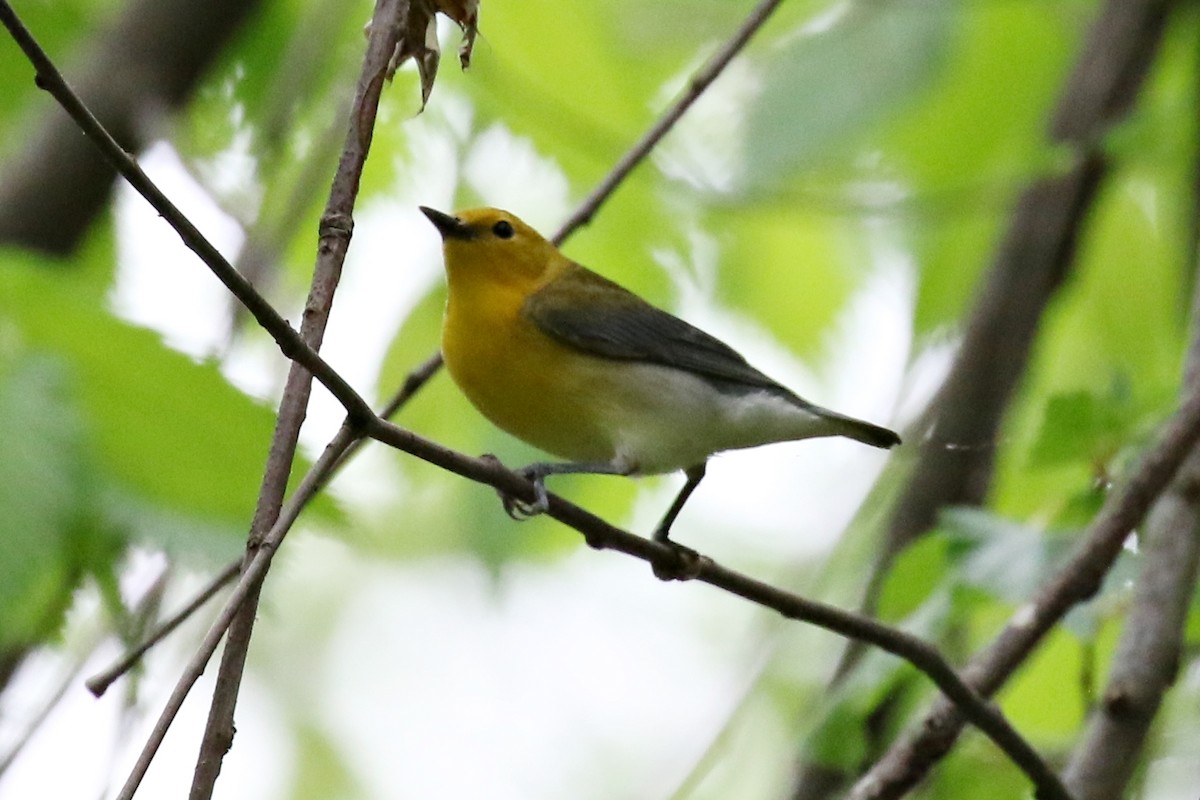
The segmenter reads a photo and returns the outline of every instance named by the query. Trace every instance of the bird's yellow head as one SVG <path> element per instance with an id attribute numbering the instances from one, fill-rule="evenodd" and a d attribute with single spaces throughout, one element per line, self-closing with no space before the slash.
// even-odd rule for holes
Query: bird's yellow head
<path id="1" fill-rule="evenodd" d="M 422 206 L 421 210 L 437 228 L 443 240 L 444 259 L 451 290 L 472 285 L 507 286 L 528 291 L 550 279 L 564 258 L 553 245 L 532 228 L 511 213 L 493 208 L 483 208 L 460 211 L 453 216 Z"/>

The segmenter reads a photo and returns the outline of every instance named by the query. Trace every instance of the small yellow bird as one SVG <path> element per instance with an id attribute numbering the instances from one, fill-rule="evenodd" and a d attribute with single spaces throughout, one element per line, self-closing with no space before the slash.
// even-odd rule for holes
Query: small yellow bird
<path id="1" fill-rule="evenodd" d="M 556 247 L 511 213 L 491 208 L 465 210 L 454 216 L 422 206 L 422 211 L 441 233 L 448 281 L 448 297 L 442 333 L 442 354 L 451 377 L 482 415 L 510 434 L 569 462 L 531 464 L 518 471 L 534 483 L 537 498 L 533 505 L 504 500 L 509 515 L 543 513 L 549 504 L 544 481 L 551 474 L 589 473 L 631 476 L 684 470 L 687 480 L 653 535 L 666 544 L 672 523 L 705 474 L 706 459 L 717 452 L 814 437 L 843 436 L 885 449 L 901 443 L 896 432 L 813 405 L 760 372 L 729 346 L 564 256 Z"/>

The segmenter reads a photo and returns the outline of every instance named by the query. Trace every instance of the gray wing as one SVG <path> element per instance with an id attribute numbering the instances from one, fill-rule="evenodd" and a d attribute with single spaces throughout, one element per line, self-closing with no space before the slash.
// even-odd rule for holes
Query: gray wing
<path id="1" fill-rule="evenodd" d="M 889 429 L 828 410 L 808 402 L 751 366 L 740 354 L 721 341 L 686 322 L 651 305 L 624 288 L 574 263 L 568 272 L 527 298 L 522 311 L 539 329 L 561 343 L 599 357 L 655 364 L 689 372 L 705 379 L 720 391 L 739 395 L 750 391 L 767 391 L 834 423 L 826 435 L 843 435 L 876 447 L 889 448 L 900 443 L 900 437 Z"/>
<path id="2" fill-rule="evenodd" d="M 524 315 L 546 334 L 562 343 L 593 355 L 612 359 L 645 362 L 690 372 L 705 378 L 724 391 L 766 390 L 807 408 L 813 406 L 750 365 L 738 352 L 714 337 L 678 318 L 651 305 L 617 284 L 578 265 L 573 265 L 569 271 L 529 297 L 523 308 Z"/>

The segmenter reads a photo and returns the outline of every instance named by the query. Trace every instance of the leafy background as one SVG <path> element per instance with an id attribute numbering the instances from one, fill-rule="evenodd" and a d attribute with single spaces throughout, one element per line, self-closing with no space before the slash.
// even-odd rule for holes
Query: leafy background
<path id="1" fill-rule="evenodd" d="M 843 643 L 695 586 L 658 585 L 641 567 L 592 551 L 548 519 L 512 526 L 490 490 L 376 448 L 343 473 L 289 541 L 268 583 L 234 747 L 216 791 L 223 797 L 572 796 L 780 797 L 787 794 L 799 756 L 854 769 L 869 751 L 863 722 L 885 695 L 912 712 L 931 696 L 927 683 L 894 660 L 875 653 L 832 695 L 825 688 Z M 854 4 L 799 0 L 784 4 L 762 33 L 566 250 L 569 255 L 731 341 L 767 371 L 818 402 L 900 428 L 916 419 L 946 370 L 972 298 L 1019 190 L 1067 163 L 1046 137 L 1046 120 L 1098 5 L 1085 0 L 904 0 Z M 159 606 L 170 610 L 242 548 L 286 365 L 138 198 L 123 188 L 71 257 L 45 257 L 10 246 L 0 256 L 0 751 L 16 753 L 0 775 L 0 796 L 97 796 L 119 782 L 206 619 L 193 620 L 127 681 L 93 702 L 79 682 L 112 659 Z M 1062 555 L 1176 397 L 1188 323 L 1197 93 L 1196 8 L 1175 14 L 1135 114 L 1104 143 L 1115 167 L 1089 220 L 1073 275 L 1052 304 L 997 447 L 998 469 L 986 508 L 955 510 L 895 564 L 882 591 L 880 615 L 939 641 L 956 660 L 982 645 Z M 384 399 L 436 347 L 443 294 L 437 240 L 415 207 L 506 206 L 550 234 L 684 85 L 689 74 L 740 22 L 748 6 L 711 0 L 530 2 L 486 2 L 471 70 L 453 68 L 458 32 L 443 26 L 443 72 L 423 114 L 415 71 L 403 69 L 386 93 L 325 354 L 360 388 Z M 312 263 L 316 227 L 362 45 L 365 5 L 264 1 L 141 161 L 231 254 L 264 253 L 262 286 L 296 320 Z M 722 456 L 677 530 L 681 539 L 724 562 L 811 596 L 853 606 L 861 594 L 886 502 L 905 477 L 904 452 L 891 463 L 848 442 L 810 442 Z M 1134 547 L 1103 593 L 1057 631 L 1000 697 L 1013 723 L 1053 758 L 1067 753 L 1106 674 L 1138 560 Z M 1138 779 L 1140 797 L 1194 797 L 1199 687 L 1189 654 Z M 457 449 L 520 463 L 536 454 L 488 426 L 440 375 L 403 412 L 398 422 Z M 611 521 L 641 532 L 651 527 L 679 480 L 570 477 L 555 489 Z M 981 738 L 969 736 L 917 797 L 1018 797 L 1025 781 Z M 107 0 L 20 4 L 18 11 L 51 54 L 70 65 L 120 8 Z M 38 116 L 54 113 L 15 45 L 0 40 L 0 158 L 17 152 Z M 205 707 L 203 682 L 147 779 L 146 796 L 178 794 L 187 782 Z M 340 420 L 332 401 L 318 395 L 304 438 L 315 453 Z"/>

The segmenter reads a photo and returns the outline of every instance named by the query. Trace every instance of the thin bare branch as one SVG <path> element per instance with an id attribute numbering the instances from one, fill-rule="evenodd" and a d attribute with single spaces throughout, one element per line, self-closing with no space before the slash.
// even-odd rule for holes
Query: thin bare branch
<path id="1" fill-rule="evenodd" d="M 1159 499 L 1144 525 L 1141 569 L 1121 639 L 1113 656 L 1106 688 L 1064 772 L 1064 778 L 1076 800 L 1118 800 L 1126 796 L 1127 784 L 1134 773 L 1147 736 L 1164 695 L 1175 679 L 1181 659 L 1184 629 L 1200 563 L 1200 504 L 1200 450 L 1194 450 L 1167 491 Z"/>
<path id="2" fill-rule="evenodd" d="M 776 611 L 788 618 L 808 622 L 845 636 L 870 642 L 912 664 L 962 707 L 962 714 L 979 728 L 1028 775 L 1038 789 L 1039 797 L 1065 800 L 1069 797 L 1050 768 L 994 707 L 979 697 L 927 641 L 854 613 L 795 595 L 716 564 L 710 559 L 701 557 L 695 579 Z M 348 423 L 340 430 L 284 508 L 272 529 L 265 535 L 198 650 L 185 669 L 118 800 L 130 800 L 191 686 L 195 683 L 237 612 L 267 571 L 270 562 L 308 498 L 317 490 L 319 478 L 340 458 L 357 434 Z M 451 450 L 379 418 L 368 424 L 367 436 L 467 478 L 496 488 L 514 496 L 533 500 L 533 486 L 527 480 L 490 458 L 473 458 Z M 678 554 L 672 548 L 618 528 L 552 493 L 548 515 L 580 532 L 591 547 L 625 553 L 662 568 L 677 567 Z"/>
<path id="3" fill-rule="evenodd" d="M 581 226 L 587 223 L 621 183 L 675 124 L 762 26 L 782 0 L 765 0 L 747 18 L 736 32 L 693 77 L 686 91 L 622 158 L 614 168 L 559 229 L 553 239 L 559 245 Z M 379 415 L 384 419 L 391 419 L 440 369 L 443 363 L 440 352 L 436 352 L 408 374 L 401 386 Z M 100 693 L 159 640 L 160 636 L 148 642 L 119 670 L 117 664 L 91 680 L 103 681 Z M 356 440 L 321 481 L 322 488 L 333 476 L 363 445 L 364 440 Z M 185 608 L 194 610 L 207 601 L 199 596 Z M 217 578 L 224 585 L 223 575 L 237 568 L 231 563 Z M 178 621 L 182 621 L 192 612 L 188 610 Z"/>
<path id="4" fill-rule="evenodd" d="M 85 635 L 83 641 L 77 643 L 71 648 L 74 652 L 70 665 L 65 671 L 55 689 L 43 702 L 7 752 L 0 756 L 0 778 L 2 778 L 66 696 L 101 643 L 110 633 L 98 617 Z M 122 624 L 117 627 L 137 628 L 156 614 L 171 572 L 169 564 L 161 570 L 135 604 L 122 615 Z M 97 612 L 96 617 L 106 616 L 101 612 Z"/>
<path id="5" fill-rule="evenodd" d="M 89 652 L 84 655 L 78 656 L 67 672 L 63 675 L 52 694 L 47 698 L 7 752 L 0 759 L 0 777 L 4 776 L 50 716 L 54 712 L 75 683 L 84 668 L 86 659 L 93 653 Z"/>
<path id="6" fill-rule="evenodd" d="M 397 391 L 378 415 L 383 419 L 390 419 L 439 371 L 443 364 L 441 353 L 436 352 L 408 374 Z M 366 443 L 366 438 L 355 441 L 339 461 L 332 466 L 331 472 L 322 479 L 321 488 L 325 486 L 336 474 Z"/>
<path id="7" fill-rule="evenodd" d="M 930 439 L 893 514 L 881 562 L 885 566 L 895 554 L 932 527 L 940 507 L 981 503 L 990 483 L 997 434 L 1008 402 L 1018 385 L 1046 305 L 1070 270 L 1079 236 L 1108 165 L 1092 148 L 1113 122 L 1131 108 L 1161 36 L 1163 0 L 1123 2 L 1110 3 L 1085 46 L 1060 97 L 1051 126 L 1051 141 L 1077 147 L 1077 162 L 1065 173 L 1035 182 L 1019 197 L 1006 233 L 968 323 L 960 351 L 925 425 Z"/>
<path id="8" fill-rule="evenodd" d="M 963 341 L 949 375 L 911 438 L 920 438 L 924 445 L 915 451 L 915 461 L 891 513 L 882 547 L 872 568 L 860 610 L 872 615 L 894 559 L 903 549 L 932 528 L 941 508 L 949 506 L 977 506 L 984 502 L 991 481 L 998 434 L 1009 403 L 1018 386 L 1040 325 L 1041 316 L 1070 269 L 1076 236 L 1095 195 L 1104 166 L 1096 159 L 1083 160 L 1066 175 L 1043 179 L 1025 190 L 1015 209 L 1007 237 L 979 293 Z M 812 800 L 832 796 L 849 783 L 854 774 L 807 759 L 801 764 L 791 795 L 792 800 Z M 864 651 L 859 642 L 848 643 L 830 684 L 837 686 L 851 673 Z M 886 742 L 867 736 L 881 751 Z M 878 701 L 881 708 L 893 700 L 885 696 Z"/>
<path id="9" fill-rule="evenodd" d="M 109 667 L 88 679 L 84 684 L 94 696 L 99 697 L 105 693 L 110 685 L 130 670 L 144 655 L 150 649 L 171 633 L 209 600 L 222 588 L 231 582 L 240 573 L 241 559 L 230 563 L 207 583 L 195 597 L 185 605 L 174 615 L 161 623 L 140 643 L 125 654 Z"/>
<path id="10" fill-rule="evenodd" d="M 762 0 L 750 13 L 739 28 L 721 47 L 692 77 L 686 89 L 643 136 L 618 162 L 614 168 L 551 238 L 558 246 L 578 228 L 589 223 L 598 209 L 662 139 L 761 28 L 783 0 Z"/>

